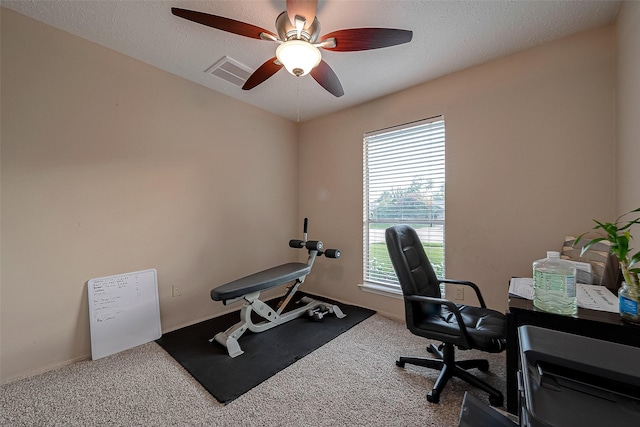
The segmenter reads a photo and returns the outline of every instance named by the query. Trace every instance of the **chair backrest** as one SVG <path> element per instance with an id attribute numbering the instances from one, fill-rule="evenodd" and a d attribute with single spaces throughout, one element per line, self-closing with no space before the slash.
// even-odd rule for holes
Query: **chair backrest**
<path id="1" fill-rule="evenodd" d="M 439 281 L 425 252 L 421 242 L 417 233 L 413 228 L 407 225 L 395 225 L 385 230 L 385 237 L 387 246 L 391 261 L 402 289 L 404 295 L 418 295 L 441 298 Z"/>

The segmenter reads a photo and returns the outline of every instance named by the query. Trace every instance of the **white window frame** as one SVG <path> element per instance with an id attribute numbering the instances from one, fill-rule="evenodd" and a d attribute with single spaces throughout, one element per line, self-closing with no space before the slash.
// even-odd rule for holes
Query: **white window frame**
<path id="1" fill-rule="evenodd" d="M 445 277 L 444 264 L 445 202 L 445 125 L 443 115 L 367 133 L 363 137 L 363 290 L 400 297 L 401 290 L 392 266 L 385 257 L 384 232 L 387 226 L 404 223 L 415 227 L 438 276 Z M 404 217 L 399 217 L 397 207 L 384 213 L 384 199 L 382 195 L 386 189 L 387 199 L 389 195 L 406 193 L 409 197 L 400 196 L 408 214 Z M 430 244 L 442 245 L 441 254 L 439 249 L 428 250 Z M 416 198 L 412 197 L 411 189 L 418 189 Z"/>

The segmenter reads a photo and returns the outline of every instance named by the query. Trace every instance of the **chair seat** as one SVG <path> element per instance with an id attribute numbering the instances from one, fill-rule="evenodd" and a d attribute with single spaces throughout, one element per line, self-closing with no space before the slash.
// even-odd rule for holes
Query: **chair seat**
<path id="1" fill-rule="evenodd" d="M 506 317 L 504 314 L 494 310 L 470 306 L 459 305 L 458 307 L 470 338 L 472 347 L 490 353 L 498 353 L 504 350 L 506 345 L 505 335 Z M 457 321 L 454 314 L 445 307 L 442 307 L 437 314 L 431 314 L 425 317 L 414 326 L 418 329 L 422 329 L 425 333 L 434 332 L 455 336 L 459 336 L 460 332 Z"/>

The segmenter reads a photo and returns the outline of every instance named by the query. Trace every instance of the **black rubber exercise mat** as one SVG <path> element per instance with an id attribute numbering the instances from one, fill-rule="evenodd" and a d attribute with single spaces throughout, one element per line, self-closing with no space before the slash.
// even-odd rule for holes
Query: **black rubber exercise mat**
<path id="1" fill-rule="evenodd" d="M 221 403 L 227 403 L 235 399 L 280 371 L 338 336 L 375 313 L 371 310 L 347 304 L 335 303 L 347 316 L 341 319 L 333 315 L 327 315 L 320 322 L 304 316 L 260 333 L 246 332 L 238 341 L 244 353 L 232 359 L 228 354 L 226 348 L 216 342 L 208 342 L 217 333 L 223 331 L 240 320 L 239 311 L 234 312 L 174 331 L 165 334 L 156 342 L 182 365 L 193 377 Z"/>

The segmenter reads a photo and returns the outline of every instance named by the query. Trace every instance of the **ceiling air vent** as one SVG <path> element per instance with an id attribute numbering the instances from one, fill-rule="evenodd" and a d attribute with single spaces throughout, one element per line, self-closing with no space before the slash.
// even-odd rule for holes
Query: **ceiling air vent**
<path id="1" fill-rule="evenodd" d="M 205 71 L 207 73 L 213 75 L 233 84 L 240 87 L 243 86 L 246 81 L 252 73 L 252 70 L 247 66 L 229 57 L 225 56 L 220 60 Z"/>

